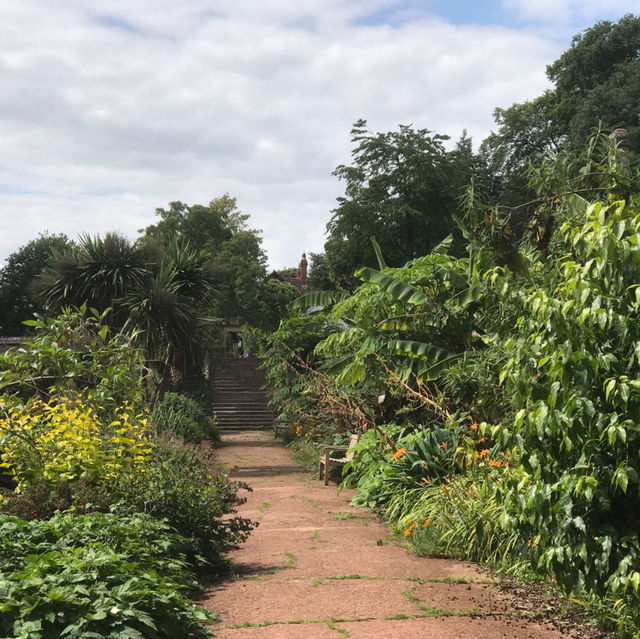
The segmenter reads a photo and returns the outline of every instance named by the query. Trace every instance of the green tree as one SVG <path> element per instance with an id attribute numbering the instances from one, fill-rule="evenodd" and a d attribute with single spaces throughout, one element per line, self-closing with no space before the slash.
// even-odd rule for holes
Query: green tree
<path id="1" fill-rule="evenodd" d="M 192 247 L 202 252 L 206 259 L 206 266 L 218 290 L 218 295 L 212 300 L 211 315 L 229 321 L 254 324 L 260 320 L 262 309 L 256 298 L 256 293 L 266 277 L 266 256 L 261 245 L 260 231 L 247 227 L 249 215 L 238 211 L 235 198 L 226 194 L 213 200 L 207 205 L 188 205 L 181 202 L 171 202 L 168 209 L 157 208 L 155 213 L 161 217 L 159 222 L 146 228 L 140 244 L 148 246 L 164 247 L 177 238 L 188 241 Z"/>
<path id="2" fill-rule="evenodd" d="M 626 128 L 630 134 L 633 148 L 640 148 L 640 125 L 637 106 L 640 100 L 640 17 L 627 14 L 616 23 L 602 21 L 573 38 L 571 45 L 555 62 L 547 67 L 547 76 L 555 86 L 535 99 L 503 109 L 496 108 L 494 115 L 498 129 L 482 143 L 482 150 L 492 168 L 503 180 L 500 198 L 503 203 L 527 200 L 530 195 L 521 174 L 529 162 L 538 163 L 545 153 L 566 149 L 572 152 L 580 152 L 592 130 L 600 125 L 603 129 Z"/>
<path id="3" fill-rule="evenodd" d="M 122 302 L 123 297 L 132 290 L 141 287 L 149 268 L 149 254 L 120 234 L 112 232 L 101 237 L 82 234 L 76 246 L 67 251 L 56 253 L 53 260 L 40 279 L 37 286 L 47 308 L 56 311 L 71 305 L 78 307 L 85 304 L 102 312 L 108 308 L 113 309 L 108 319 L 110 326 L 118 329 L 123 326 L 127 318 L 127 311 Z"/>
<path id="4" fill-rule="evenodd" d="M 334 285 L 331 279 L 331 270 L 325 253 L 315 253 L 311 252 L 309 255 L 309 263 L 308 286 L 311 291 L 332 290 Z"/>
<path id="5" fill-rule="evenodd" d="M 34 314 L 40 314 L 45 311 L 37 298 L 33 289 L 34 280 L 42 273 L 49 264 L 52 258 L 53 251 L 63 251 L 71 247 L 71 243 L 65 234 L 49 235 L 46 231 L 9 256 L 4 267 L 0 268 L 0 335 L 9 336 L 20 336 L 32 331 L 22 323 L 27 320 L 33 319 Z"/>
<path id="6" fill-rule="evenodd" d="M 443 144 L 449 137 L 402 125 L 395 131 L 374 134 L 368 129 L 366 120 L 359 120 L 352 128 L 352 165 L 339 165 L 333 174 L 345 182 L 345 196 L 338 198 L 338 204 L 327 227 L 328 235 L 325 250 L 333 281 L 352 289 L 356 284 L 353 274 L 358 265 L 377 266 L 377 259 L 369 237 L 376 236 L 388 265 L 397 266 L 426 253 L 454 229 L 452 217 L 456 210 L 460 190 L 471 178 L 470 145 L 463 140 L 455 152 L 447 152 Z"/>
<path id="7" fill-rule="evenodd" d="M 299 296 L 297 289 L 289 283 L 281 281 L 275 278 L 267 278 L 261 282 L 256 292 L 256 297 L 258 312 L 254 320 L 253 325 L 265 332 L 270 333 L 278 328 L 280 321 L 287 313 L 287 306 Z"/>

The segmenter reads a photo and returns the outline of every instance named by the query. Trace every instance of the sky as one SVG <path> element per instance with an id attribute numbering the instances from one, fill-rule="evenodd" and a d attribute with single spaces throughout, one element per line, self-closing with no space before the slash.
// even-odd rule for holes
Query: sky
<path id="1" fill-rule="evenodd" d="M 239 210 L 250 215 L 250 226 L 261 230 L 271 269 L 297 265 L 301 252 L 322 252 L 326 225 L 345 186 L 331 174 L 337 165 L 350 163 L 350 127 L 357 119 L 366 118 L 372 131 L 390 131 L 404 124 L 451 136 L 453 144 L 466 129 L 476 146 L 493 130 L 493 110 L 539 96 L 549 85 L 544 69 L 569 47 L 572 37 L 602 19 L 616 21 L 626 13 L 640 13 L 640 0 L 186 0 L 0 0 L 0 262 L 42 232 L 65 233 L 74 240 L 81 232 L 93 234 L 117 230 L 134 240 L 139 230 L 157 221 L 155 209 L 176 200 L 202 205 L 225 193 L 235 196 Z"/>

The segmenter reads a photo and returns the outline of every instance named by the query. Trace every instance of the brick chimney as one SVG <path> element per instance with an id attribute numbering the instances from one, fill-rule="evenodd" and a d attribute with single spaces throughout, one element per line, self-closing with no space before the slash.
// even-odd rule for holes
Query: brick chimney
<path id="1" fill-rule="evenodd" d="M 306 253 L 302 252 L 302 257 L 299 263 L 297 271 L 297 279 L 299 279 L 304 286 L 307 282 L 307 269 L 308 265 L 306 257 Z"/>

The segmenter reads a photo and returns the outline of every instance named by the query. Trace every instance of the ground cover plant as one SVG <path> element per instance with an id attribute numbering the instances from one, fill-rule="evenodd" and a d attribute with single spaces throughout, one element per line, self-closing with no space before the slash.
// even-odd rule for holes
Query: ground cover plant
<path id="1" fill-rule="evenodd" d="M 201 623 L 214 620 L 211 614 L 193 607 L 187 596 L 188 590 L 198 590 L 198 583 L 189 571 L 184 556 L 184 542 L 168 525 L 145 515 L 123 516 L 96 513 L 85 515 L 58 513 L 49 520 L 28 522 L 0 514 L 0 630 L 2 636 L 29 639 L 61 637 L 107 637 L 112 639 L 150 637 L 177 637 L 202 638 L 210 636 Z"/>

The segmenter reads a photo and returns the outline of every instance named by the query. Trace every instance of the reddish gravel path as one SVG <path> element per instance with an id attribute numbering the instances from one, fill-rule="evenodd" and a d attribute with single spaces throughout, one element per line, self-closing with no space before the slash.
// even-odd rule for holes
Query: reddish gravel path
<path id="1" fill-rule="evenodd" d="M 552 639 L 593 636 L 590 632 L 561 632 L 551 624 L 532 621 L 535 606 L 500 589 L 496 581 L 472 564 L 442 559 L 416 557 L 391 540 L 387 528 L 368 512 L 348 505 L 354 491 L 337 492 L 334 484 L 328 487 L 295 465 L 283 445 L 265 431 L 243 431 L 225 434 L 219 453 L 221 459 L 235 470 L 231 476 L 247 482 L 254 489 L 238 512 L 261 523 L 241 549 L 232 555 L 238 577 L 213 587 L 201 605 L 214 611 L 222 620 L 213 630 L 219 639 L 347 639 L 386 639 L 416 637 L 423 639 L 480 639 L 485 638 Z"/>

